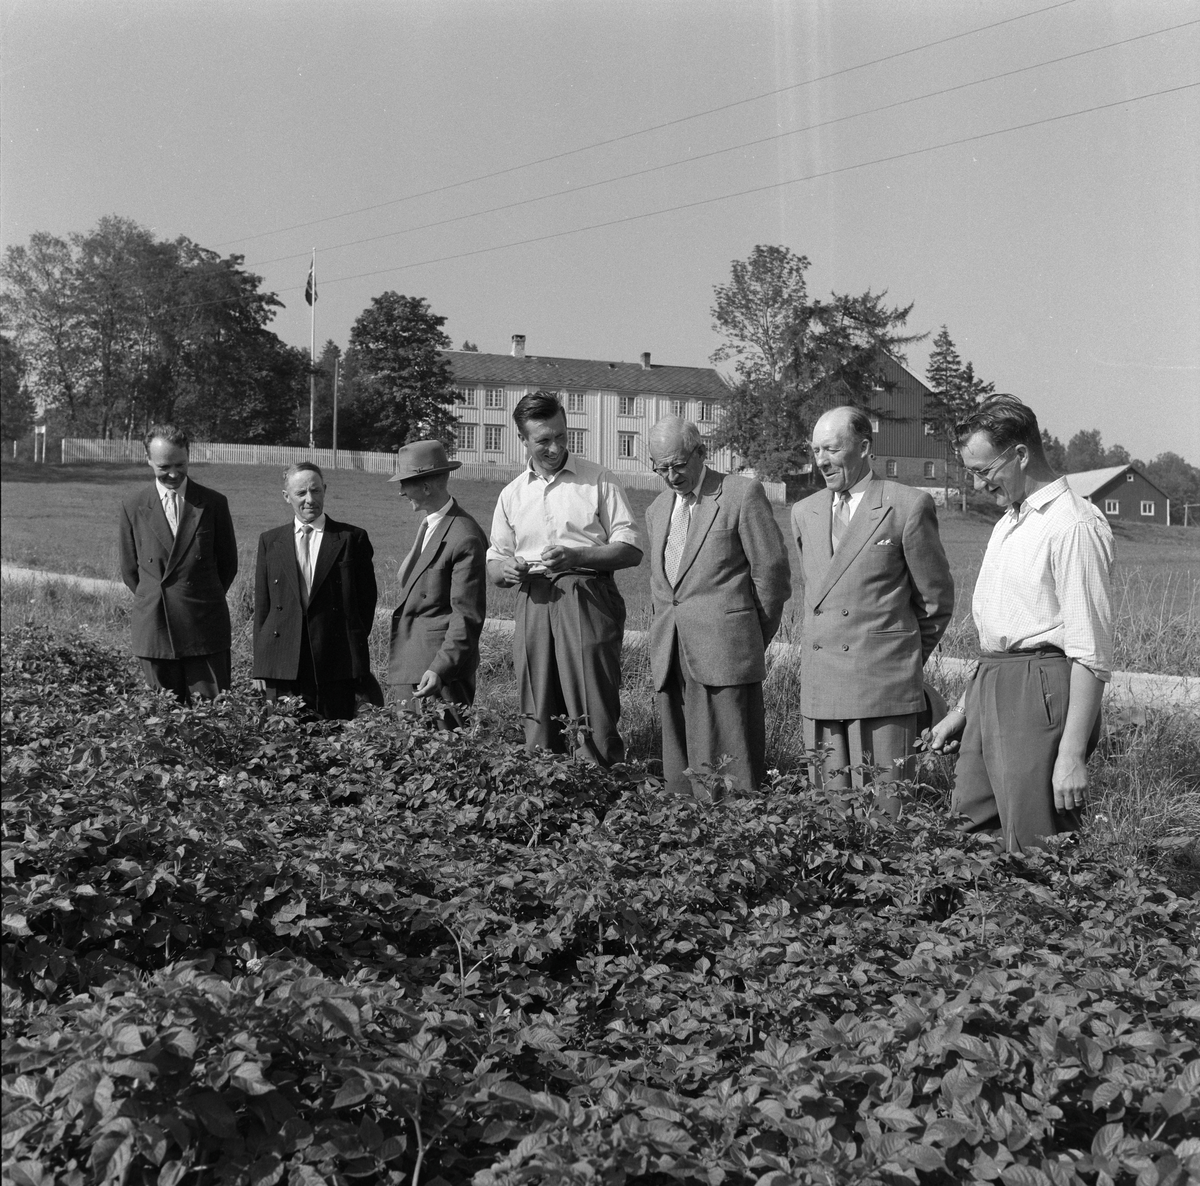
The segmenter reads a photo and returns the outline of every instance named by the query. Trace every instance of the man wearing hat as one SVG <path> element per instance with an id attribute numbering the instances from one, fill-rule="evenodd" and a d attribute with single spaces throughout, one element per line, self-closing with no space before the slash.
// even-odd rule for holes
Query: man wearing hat
<path id="1" fill-rule="evenodd" d="M 388 480 L 400 483 L 400 492 L 423 517 L 413 545 L 399 569 L 400 601 L 392 616 L 388 683 L 397 688 L 403 704 L 428 698 L 439 703 L 441 725 L 448 729 L 463 722 L 458 707 L 474 702 L 480 636 L 486 613 L 486 565 L 487 537 L 477 523 L 448 493 L 448 474 L 462 464 L 448 459 L 442 442 L 431 440 L 408 443 L 398 452 L 396 473 Z"/>

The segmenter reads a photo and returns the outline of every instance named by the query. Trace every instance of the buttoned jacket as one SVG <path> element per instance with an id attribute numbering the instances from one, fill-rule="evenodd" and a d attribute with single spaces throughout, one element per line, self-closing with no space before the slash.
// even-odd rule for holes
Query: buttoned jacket
<path id="1" fill-rule="evenodd" d="M 650 631 L 650 660 L 655 689 L 661 690 L 667 682 L 674 648 L 677 644 L 693 678 L 709 686 L 725 686 L 757 682 L 765 679 L 765 649 L 778 629 L 791 588 L 786 545 L 760 481 L 707 469 L 691 512 L 689 529 L 674 586 L 666 578 L 664 556 L 676 495 L 665 489 L 647 509 L 646 522 L 650 549 L 653 616 Z"/>
<path id="2" fill-rule="evenodd" d="M 923 666 L 944 632 L 953 613 L 954 583 L 938 531 L 934 500 L 927 493 L 898 483 L 872 478 L 835 554 L 831 542 L 833 492 L 823 490 L 795 504 L 790 520 L 802 562 L 804 617 L 800 710 L 807 717 L 826 720 L 859 719 L 923 711 Z"/>
<path id="3" fill-rule="evenodd" d="M 372 545 L 365 530 L 327 517 L 314 567 L 311 591 L 305 596 L 296 548 L 294 520 L 261 535 L 257 554 L 255 589 L 253 678 L 294 681 L 303 678 L 299 668 L 303 627 L 307 628 L 317 683 L 344 680 L 370 680 L 369 638 L 378 599 Z"/>
<path id="4" fill-rule="evenodd" d="M 121 578 L 134 595 L 131 625 L 133 652 L 139 657 L 167 659 L 210 654 L 226 650 L 231 646 L 231 627 L 226 595 L 237 573 L 238 563 L 236 539 L 226 497 L 189 478 L 179 503 L 177 532 L 173 537 L 155 482 L 122 503 L 117 533 Z"/>
<path id="5" fill-rule="evenodd" d="M 461 683 L 473 689 L 479 660 L 479 640 L 486 613 L 486 556 L 489 540 L 475 520 L 454 501 L 450 509 L 426 539 L 419 556 L 410 551 L 401 570 L 406 573 L 398 604 L 392 615 L 388 680 L 389 684 L 418 684 L 426 669 L 432 671 L 446 683 Z"/>

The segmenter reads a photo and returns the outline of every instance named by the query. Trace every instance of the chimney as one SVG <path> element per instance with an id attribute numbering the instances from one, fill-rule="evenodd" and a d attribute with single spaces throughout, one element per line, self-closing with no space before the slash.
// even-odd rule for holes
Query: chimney
<path id="1" fill-rule="evenodd" d="M 526 337 L 522 334 L 513 334 L 511 340 L 512 344 L 511 351 L 512 358 L 524 358 Z"/>
<path id="2" fill-rule="evenodd" d="M 641 363 L 642 369 L 647 370 L 651 369 L 651 356 L 650 352 L 643 352 L 641 355 Z"/>

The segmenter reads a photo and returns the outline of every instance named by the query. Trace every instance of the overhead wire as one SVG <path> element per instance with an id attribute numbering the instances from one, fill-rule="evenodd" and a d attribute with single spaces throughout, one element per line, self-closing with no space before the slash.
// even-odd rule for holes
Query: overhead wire
<path id="1" fill-rule="evenodd" d="M 1079 0 L 1057 0 L 1049 5 L 906 49 L 771 90 L 567 150 L 378 203 L 266 231 L 238 237 L 215 244 L 219 248 L 285 233 L 443 193 L 448 191 L 595 150 L 756 102 L 918 53 L 1074 4 Z"/>
<path id="2" fill-rule="evenodd" d="M 799 135 L 870 115 L 874 115 L 925 100 L 939 97 L 1065 62 L 1200 24 L 1199 18 L 1072 53 L 881 105 L 695 155 L 527 198 L 520 199 L 472 212 L 366 237 L 328 245 L 319 249 L 326 252 L 367 244 L 486 216 L 624 181 Z M 309 250 L 247 263 L 254 268 L 309 256 Z"/>

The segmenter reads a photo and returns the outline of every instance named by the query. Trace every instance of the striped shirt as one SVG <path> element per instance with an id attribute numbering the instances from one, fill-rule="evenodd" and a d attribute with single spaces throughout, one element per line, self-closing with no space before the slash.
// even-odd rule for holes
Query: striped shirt
<path id="1" fill-rule="evenodd" d="M 1099 509 L 1070 490 L 1062 476 L 1025 499 L 1018 511 L 1010 507 L 993 529 L 974 590 L 973 615 L 982 651 L 1011 651 L 1054 645 L 1106 683 L 1111 677 L 1113 657 L 1113 616 L 1110 590 L 1115 551 L 1111 527 Z"/>
<path id="2" fill-rule="evenodd" d="M 555 544 L 584 549 L 611 543 L 626 543 L 644 551 L 637 525 L 623 488 L 609 470 L 570 453 L 564 465 L 548 479 L 541 478 L 531 463 L 501 491 L 493 517 L 488 560 L 501 560 L 514 555 L 540 567 L 543 548 Z"/>

